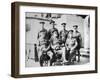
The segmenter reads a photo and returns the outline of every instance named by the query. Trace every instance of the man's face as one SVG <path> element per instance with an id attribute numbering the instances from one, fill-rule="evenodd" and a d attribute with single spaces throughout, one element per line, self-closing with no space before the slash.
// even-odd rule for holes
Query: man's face
<path id="1" fill-rule="evenodd" d="M 65 26 L 67 25 L 63 25 L 63 28 L 67 27 Z"/>
<path id="2" fill-rule="evenodd" d="M 73 32 L 69 32 L 68 36 L 71 37 L 73 37 Z"/>
<path id="3" fill-rule="evenodd" d="M 74 28 L 73 26 L 74 30 L 78 30 L 77 29 L 76 25 Z"/>
<path id="4" fill-rule="evenodd" d="M 43 30 L 44 28 L 44 24 L 41 24 L 42 28 Z"/>
<path id="5" fill-rule="evenodd" d="M 55 24 L 52 24 L 53 29 L 55 26 Z"/>
<path id="6" fill-rule="evenodd" d="M 55 37 L 57 37 L 57 35 L 58 35 L 56 31 L 53 33 L 54 38 Z"/>

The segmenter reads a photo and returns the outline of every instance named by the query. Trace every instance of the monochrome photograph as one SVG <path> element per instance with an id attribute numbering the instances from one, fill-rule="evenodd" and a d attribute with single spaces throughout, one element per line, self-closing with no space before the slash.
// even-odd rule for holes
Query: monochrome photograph
<path id="1" fill-rule="evenodd" d="M 89 64 L 90 62 L 90 15 L 76 14 L 69 14 L 55 13 L 51 13 L 33 12 L 25 12 L 25 66 L 26 68 L 33 67 L 48 67 L 63 66 L 67 66 L 82 65 Z"/>
<path id="2" fill-rule="evenodd" d="M 91 6 L 71 5 L 50 4 L 40 3 L 35 3 L 19 2 L 16 2 L 12 3 L 12 53 L 11 59 L 12 63 L 12 76 L 17 78 L 22 77 L 33 77 L 48 76 L 65 75 L 76 74 L 97 73 L 97 7 Z"/>

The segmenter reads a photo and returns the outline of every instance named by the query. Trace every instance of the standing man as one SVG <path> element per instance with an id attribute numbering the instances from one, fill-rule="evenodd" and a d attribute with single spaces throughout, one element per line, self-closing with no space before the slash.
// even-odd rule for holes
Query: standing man
<path id="1" fill-rule="evenodd" d="M 68 34 L 68 31 L 66 29 L 66 23 L 62 23 L 61 25 L 63 26 L 63 30 L 60 31 L 60 38 L 62 46 L 65 46 L 66 39 Z"/>
<path id="2" fill-rule="evenodd" d="M 42 23 L 42 28 L 38 33 L 38 38 L 37 36 L 38 42 L 38 53 L 40 64 L 40 66 L 43 66 L 43 60 L 40 60 L 44 58 L 41 58 L 42 55 L 45 49 L 45 52 L 47 52 L 47 49 L 45 48 L 48 48 L 47 43 L 48 43 L 47 40 L 48 42 L 47 37 L 47 31 L 44 27 L 45 22 L 40 22 L 41 25 Z"/>
<path id="3" fill-rule="evenodd" d="M 63 23 L 61 24 L 63 28 L 60 32 L 60 38 L 59 36 L 60 40 L 60 45 L 63 47 L 65 47 L 66 40 L 68 35 L 68 31 L 66 29 L 66 23 Z M 62 55 L 63 59 L 63 62 L 66 62 L 65 56 L 65 52 L 64 51 Z"/>
<path id="4" fill-rule="evenodd" d="M 76 39 L 78 43 L 76 50 L 77 50 L 78 56 L 78 62 L 80 62 L 80 49 L 82 46 L 82 39 L 81 34 L 78 30 L 78 25 L 74 25 L 73 28 L 74 28 L 73 33 L 73 37 L 76 38 Z"/>
<path id="5" fill-rule="evenodd" d="M 51 20 L 50 25 L 51 23 L 52 27 L 49 31 L 48 34 L 48 40 L 49 38 L 49 41 L 52 36 L 54 31 L 56 31 L 58 34 L 58 30 L 59 29 L 55 28 L 56 23 L 55 25 L 55 21 Z"/>
<path id="6" fill-rule="evenodd" d="M 40 46 L 46 43 L 47 39 L 46 37 L 47 35 L 47 31 L 44 27 L 45 22 L 40 22 L 41 25 L 42 23 L 42 28 L 38 33 L 37 40 L 38 38 L 39 44 L 38 45 Z"/>

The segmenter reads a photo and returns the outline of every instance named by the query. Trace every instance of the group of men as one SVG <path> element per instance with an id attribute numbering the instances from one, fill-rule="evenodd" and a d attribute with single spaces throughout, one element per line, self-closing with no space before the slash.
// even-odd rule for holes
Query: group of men
<path id="1" fill-rule="evenodd" d="M 40 22 L 41 25 L 42 23 L 42 31 L 41 29 L 38 33 L 38 38 L 37 36 L 38 42 L 38 51 L 40 66 L 43 66 L 43 63 L 47 61 L 47 62 L 50 61 L 50 66 L 54 65 L 52 64 L 54 63 L 58 60 L 64 60 L 61 58 L 65 57 L 66 61 L 70 62 L 69 63 L 69 65 L 72 61 L 76 61 L 76 53 L 78 53 L 78 63 L 80 60 L 80 51 L 82 40 L 80 32 L 78 30 L 78 26 L 76 25 L 73 26 L 73 30 L 66 30 L 66 23 L 62 23 L 61 25 L 63 26 L 63 29 L 59 32 L 57 28 L 56 29 L 55 24 L 56 26 L 55 21 L 50 21 L 50 25 L 52 25 L 52 28 L 48 31 L 44 28 L 45 22 Z M 64 46 L 65 48 L 65 53 L 62 53 L 61 50 Z M 51 51 L 51 53 L 50 54 L 47 52 Z M 63 55 L 65 56 L 62 56 Z"/>

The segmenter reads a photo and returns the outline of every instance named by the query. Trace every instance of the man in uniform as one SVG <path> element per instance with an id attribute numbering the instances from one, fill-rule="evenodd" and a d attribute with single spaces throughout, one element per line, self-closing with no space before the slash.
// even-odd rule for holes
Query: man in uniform
<path id="1" fill-rule="evenodd" d="M 48 39 L 50 39 L 53 34 L 54 31 L 57 31 L 58 34 L 58 30 L 59 29 L 55 28 L 56 23 L 55 25 L 55 21 L 51 20 L 50 23 L 52 26 L 53 27 L 49 30 L 48 35 Z"/>
<path id="2" fill-rule="evenodd" d="M 45 22 L 40 22 L 41 25 L 42 23 L 42 28 L 38 33 L 38 37 L 37 38 L 39 41 L 39 45 L 41 45 L 41 42 L 42 40 L 46 40 L 47 32 L 47 31 L 44 27 Z M 43 42 L 44 42 L 45 41 L 43 41 Z"/>
<path id="3" fill-rule="evenodd" d="M 66 23 L 63 23 L 61 24 L 63 28 L 60 32 L 60 37 L 59 35 L 60 41 L 60 45 L 65 48 L 65 43 L 67 38 L 68 32 L 66 29 Z M 65 56 L 65 52 L 64 51 L 62 55 L 63 59 L 63 62 L 66 62 Z"/>
<path id="4" fill-rule="evenodd" d="M 65 46 L 65 42 L 67 37 L 68 31 L 66 29 L 66 23 L 62 23 L 61 25 L 63 26 L 63 30 L 60 31 L 60 38 L 62 46 Z"/>
<path id="5" fill-rule="evenodd" d="M 77 48 L 78 58 L 78 62 L 80 62 L 80 49 L 82 45 L 82 39 L 81 34 L 78 30 L 78 25 L 74 25 L 73 28 L 74 28 L 73 33 L 73 37 L 76 38 L 76 39 L 78 43 L 77 47 L 76 50 Z"/>
<path id="6" fill-rule="evenodd" d="M 50 39 L 50 47 L 52 48 L 50 48 L 53 54 L 52 53 L 52 57 L 50 61 L 50 66 L 54 65 L 52 64 L 55 63 L 57 61 L 58 55 L 59 55 L 63 56 L 62 55 L 60 50 L 59 39 L 58 33 L 59 34 L 58 32 L 54 30 L 52 35 Z M 61 58 L 60 57 L 60 59 L 61 59 Z"/>
<path id="7" fill-rule="evenodd" d="M 55 51 L 55 47 L 58 48 L 58 47 L 55 46 L 60 46 L 59 45 L 59 33 L 57 28 L 55 28 L 55 24 L 56 26 L 55 21 L 51 20 L 50 23 L 52 26 L 52 27 L 48 32 L 48 37 L 50 44 L 50 46 L 49 51 L 53 52 L 50 54 L 51 59 L 50 61 L 50 65 L 51 67 L 54 61 L 55 63 L 55 56 L 56 52 Z"/>
<path id="8" fill-rule="evenodd" d="M 41 25 L 42 23 L 42 30 L 39 31 L 37 39 L 38 39 L 38 54 L 39 58 L 40 61 L 40 66 L 43 66 L 43 60 L 40 60 L 40 59 L 44 59 L 42 58 L 40 58 L 42 55 L 45 49 L 46 54 L 47 52 L 48 46 L 47 42 L 48 44 L 47 35 L 47 31 L 44 27 L 45 22 L 40 22 Z"/>
<path id="9" fill-rule="evenodd" d="M 68 34 L 68 38 L 66 39 L 65 48 L 66 51 L 65 56 L 67 61 L 68 59 L 68 63 L 67 64 L 75 63 L 73 62 L 76 61 L 76 49 L 78 44 L 76 38 L 73 37 L 73 30 L 69 30 Z"/>

